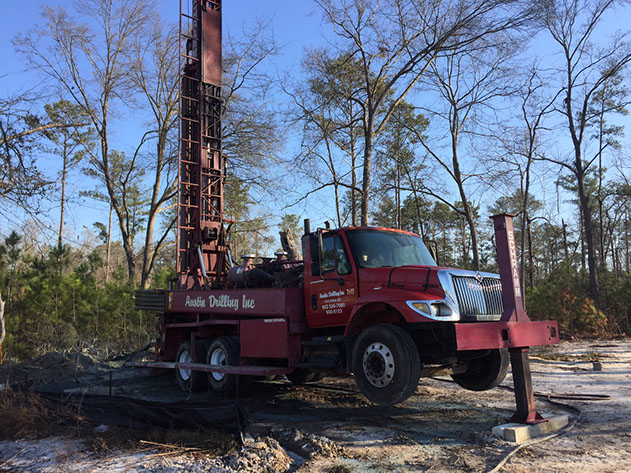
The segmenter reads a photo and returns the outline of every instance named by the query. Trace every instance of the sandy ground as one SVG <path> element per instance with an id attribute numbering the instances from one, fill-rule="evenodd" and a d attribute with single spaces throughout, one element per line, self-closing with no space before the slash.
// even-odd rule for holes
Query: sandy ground
<path id="1" fill-rule="evenodd" d="M 220 458 L 197 454 L 160 455 L 160 451 L 118 452 L 98 457 L 79 439 L 56 438 L 0 442 L 0 472 L 80 472 L 97 471 L 118 472 L 133 471 L 170 473 L 187 471 L 234 472 L 385 472 L 430 471 L 468 472 L 489 471 L 515 447 L 492 436 L 491 429 L 509 418 L 514 408 L 514 395 L 509 389 L 498 388 L 484 393 L 469 392 L 445 380 L 422 379 L 415 395 L 399 407 L 380 408 L 369 405 L 357 391 L 352 379 L 329 378 L 316 384 L 299 387 L 283 382 L 255 383 L 253 390 L 242 399 L 253 419 L 243 449 Z M 631 471 L 631 339 L 610 341 L 571 342 L 543 350 L 533 350 L 532 369 L 535 391 L 542 393 L 590 393 L 611 395 L 611 400 L 595 402 L 563 401 L 582 410 L 582 416 L 574 428 L 560 436 L 523 449 L 506 464 L 502 472 L 616 472 Z M 178 398 L 168 378 L 152 378 L 123 370 L 115 375 L 115 394 L 132 394 L 140 387 L 147 397 Z M 540 397 L 537 401 L 538 410 L 545 416 L 566 413 L 573 422 L 577 412 L 546 402 Z M 594 371 L 591 360 L 595 357 L 602 362 L 602 371 Z M 509 375 L 504 385 L 513 385 Z"/>

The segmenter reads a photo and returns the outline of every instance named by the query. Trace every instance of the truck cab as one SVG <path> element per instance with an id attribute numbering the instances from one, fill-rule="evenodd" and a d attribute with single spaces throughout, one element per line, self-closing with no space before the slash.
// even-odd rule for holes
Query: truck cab
<path id="1" fill-rule="evenodd" d="M 495 274 L 449 268 L 438 266 L 419 235 L 406 231 L 373 227 L 350 227 L 334 230 L 320 230 L 303 237 L 303 252 L 305 259 L 305 309 L 310 327 L 345 327 L 345 334 L 350 334 L 362 327 L 361 314 L 376 304 L 398 314 L 399 321 L 415 323 L 478 321 L 499 321 L 502 313 L 501 285 L 499 275 Z"/>

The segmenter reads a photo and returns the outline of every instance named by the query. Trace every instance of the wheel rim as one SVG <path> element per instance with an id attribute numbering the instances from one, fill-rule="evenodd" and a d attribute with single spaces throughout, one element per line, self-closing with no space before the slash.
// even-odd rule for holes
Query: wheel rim
<path id="1" fill-rule="evenodd" d="M 226 365 L 226 354 L 223 348 L 216 348 L 212 353 L 210 359 L 210 365 Z M 225 377 L 225 373 L 211 372 L 212 377 L 217 381 L 221 381 Z"/>
<path id="2" fill-rule="evenodd" d="M 190 351 L 183 351 L 180 355 L 180 356 L 178 360 L 179 363 L 190 363 L 192 362 L 192 358 L 189 352 Z M 192 372 L 190 369 L 187 369 L 179 368 L 179 373 L 182 380 L 187 381 L 190 379 Z"/>
<path id="3" fill-rule="evenodd" d="M 395 365 L 394 358 L 390 349 L 384 343 L 373 343 L 366 348 L 363 357 L 363 367 L 364 373 L 368 381 L 374 386 L 380 388 L 385 387 L 391 383 L 394 377 L 395 369 Z"/>

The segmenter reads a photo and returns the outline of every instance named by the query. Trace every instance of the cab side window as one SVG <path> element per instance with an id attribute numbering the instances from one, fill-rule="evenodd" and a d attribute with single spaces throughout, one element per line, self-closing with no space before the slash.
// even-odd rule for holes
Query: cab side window
<path id="1" fill-rule="evenodd" d="M 351 272 L 351 268 L 342 239 L 340 235 L 323 237 L 323 254 L 322 269 L 323 273 L 337 270 L 338 274 L 343 275 L 349 274 Z"/>

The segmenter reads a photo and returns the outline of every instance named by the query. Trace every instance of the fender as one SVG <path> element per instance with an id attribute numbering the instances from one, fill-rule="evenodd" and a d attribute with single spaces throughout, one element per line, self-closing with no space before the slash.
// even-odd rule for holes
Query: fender
<path id="1" fill-rule="evenodd" d="M 407 291 L 401 291 L 402 300 L 393 300 L 388 302 L 384 302 L 384 293 L 377 291 L 372 291 L 371 293 L 360 297 L 354 307 L 346 327 L 344 336 L 347 336 L 359 334 L 365 327 L 383 323 L 405 323 L 434 322 L 434 320 L 424 317 L 420 314 L 413 311 L 407 306 L 406 301 L 410 299 L 411 294 Z M 416 294 L 413 296 L 417 300 L 425 299 L 430 300 L 432 295 L 424 295 Z"/>

